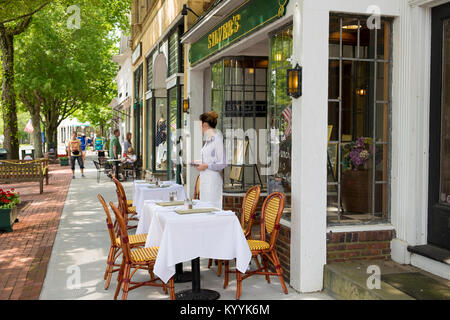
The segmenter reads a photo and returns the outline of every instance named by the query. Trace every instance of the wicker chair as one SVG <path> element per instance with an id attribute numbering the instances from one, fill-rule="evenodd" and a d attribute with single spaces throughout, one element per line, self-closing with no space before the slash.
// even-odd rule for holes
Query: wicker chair
<path id="1" fill-rule="evenodd" d="M 121 244 L 119 232 L 119 227 L 117 221 L 113 224 L 109 210 L 105 201 L 103 197 L 98 193 L 98 198 L 103 207 L 106 214 L 106 221 L 111 242 L 111 244 L 107 260 L 107 265 L 106 270 L 104 275 L 105 283 L 105 290 L 109 288 L 110 281 L 113 273 L 119 271 L 119 268 L 115 269 L 113 267 L 120 267 L 120 264 L 116 264 L 117 259 L 122 254 L 121 248 Z M 137 247 L 144 246 L 147 238 L 147 234 L 139 234 L 135 235 L 129 235 L 130 245 L 132 248 Z"/>
<path id="2" fill-rule="evenodd" d="M 118 199 L 118 206 L 120 210 L 124 213 L 124 216 L 125 222 L 128 227 L 128 229 L 136 228 L 138 226 L 128 226 L 128 222 L 131 220 L 132 221 L 138 221 L 136 210 L 136 206 L 130 206 L 130 201 L 127 200 L 125 191 L 122 184 L 116 179 L 114 175 L 111 177 L 116 185 L 116 191 Z"/>
<path id="3" fill-rule="evenodd" d="M 242 288 L 242 281 L 247 278 L 255 274 L 265 275 L 269 284 L 270 282 L 270 276 L 278 276 L 283 290 L 286 295 L 288 292 L 283 277 L 283 271 L 275 248 L 275 244 L 277 239 L 280 227 L 280 220 L 284 209 L 285 195 L 279 192 L 275 192 L 268 196 L 264 202 L 261 217 L 261 229 L 260 240 L 247 240 L 253 257 L 261 256 L 264 266 L 259 268 L 255 271 L 249 271 L 244 274 L 236 270 L 237 286 L 236 299 L 240 299 Z M 276 272 L 269 272 L 269 260 L 275 268 Z M 225 267 L 225 273 L 229 274 L 229 264 L 226 260 Z M 228 287 L 228 280 L 225 276 L 224 288 Z M 269 242 L 266 241 L 266 231 L 270 238 Z"/>
<path id="4" fill-rule="evenodd" d="M 119 271 L 117 288 L 115 292 L 114 299 L 116 300 L 121 288 L 122 290 L 122 300 L 126 300 L 128 296 L 128 292 L 142 286 L 147 286 L 162 287 L 165 293 L 167 293 L 167 286 L 169 287 L 170 295 L 170 300 L 175 300 L 174 283 L 173 276 L 169 281 L 167 285 L 154 276 L 153 270 L 159 248 L 155 247 L 143 248 L 131 250 L 130 239 L 128 235 L 127 227 L 120 211 L 111 201 L 110 205 L 116 217 L 120 231 L 121 244 L 123 256 L 121 266 Z M 150 276 L 150 280 L 141 282 L 132 282 L 131 279 L 138 270 L 147 270 Z M 161 281 L 161 283 L 156 282 Z"/>
<path id="5" fill-rule="evenodd" d="M 253 186 L 247 191 L 242 203 L 240 221 L 246 238 L 248 239 L 251 235 L 253 225 L 255 216 L 256 207 L 258 203 L 260 195 L 261 190 L 260 186 Z M 218 269 L 217 273 L 220 278 L 222 269 L 222 262 L 220 259 L 218 262 Z M 212 264 L 212 259 L 209 259 L 208 268 L 210 268 Z M 255 256 L 255 261 L 259 268 L 259 262 Z M 228 274 L 225 275 L 227 278 Z"/>

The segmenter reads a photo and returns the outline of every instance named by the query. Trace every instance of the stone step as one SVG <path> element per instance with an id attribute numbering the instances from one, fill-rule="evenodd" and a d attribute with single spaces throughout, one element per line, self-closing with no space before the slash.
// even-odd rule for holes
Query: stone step
<path id="1" fill-rule="evenodd" d="M 380 289 L 373 288 L 372 290 L 368 285 L 373 285 L 374 283 L 369 277 L 373 276 L 373 272 L 368 271 L 368 269 L 371 265 L 380 267 L 381 271 L 383 269 L 378 261 L 372 261 L 369 263 L 350 262 L 340 263 L 333 263 L 325 266 L 324 279 L 324 289 L 326 293 L 337 299 L 344 300 L 415 300 L 412 297 L 384 282 L 380 280 Z"/>

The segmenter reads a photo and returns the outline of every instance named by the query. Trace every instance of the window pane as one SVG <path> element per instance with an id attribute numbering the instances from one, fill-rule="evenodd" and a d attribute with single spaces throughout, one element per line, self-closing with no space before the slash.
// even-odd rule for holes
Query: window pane
<path id="1" fill-rule="evenodd" d="M 379 144 L 379 142 L 383 142 L 384 143 L 389 142 L 389 134 L 388 130 L 389 122 L 388 124 L 389 118 L 389 105 L 387 104 L 377 104 L 376 111 L 377 109 L 376 120 L 376 140 Z"/>
<path id="2" fill-rule="evenodd" d="M 377 63 L 377 101 L 388 101 L 389 99 L 389 76 L 390 64 L 381 62 L 382 63 Z"/>
<path id="3" fill-rule="evenodd" d="M 178 99 L 177 90 L 176 86 L 169 91 L 169 110 L 170 124 L 168 130 L 169 130 L 170 158 L 170 170 L 169 174 L 170 176 L 170 180 L 176 180 L 175 172 L 176 174 L 176 166 L 178 150 L 177 149 L 177 138 L 176 133 L 177 125 L 178 103 Z"/>
<path id="4" fill-rule="evenodd" d="M 330 60 L 329 63 L 329 84 L 328 88 L 329 96 L 328 94 L 329 99 L 339 99 L 339 79 L 340 73 L 339 75 L 340 67 L 339 69 L 340 62 L 337 60 Z"/>
<path id="5" fill-rule="evenodd" d="M 156 98 L 155 123 L 155 141 L 154 141 L 156 153 L 156 170 L 167 170 L 167 132 L 168 128 L 167 121 L 167 98 Z"/>
<path id="6" fill-rule="evenodd" d="M 377 30 L 377 58 L 379 59 L 386 60 L 390 60 L 390 23 L 386 21 L 381 21 L 381 28 Z"/>
<path id="7" fill-rule="evenodd" d="M 357 54 L 358 36 L 358 29 L 360 24 L 359 19 L 351 18 L 343 18 L 342 21 L 342 56 L 350 58 L 356 58 Z"/>
<path id="8" fill-rule="evenodd" d="M 330 17 L 329 38 L 329 56 L 332 57 L 339 57 L 340 55 L 340 21 L 341 19 L 336 17 L 332 17 L 331 19 Z"/>
<path id="9" fill-rule="evenodd" d="M 444 21 L 443 54 L 443 60 L 442 69 L 443 73 L 442 88 L 442 105 L 441 146 L 441 195 L 440 197 L 441 203 L 450 205 L 450 53 L 450 20 Z"/>
<path id="10" fill-rule="evenodd" d="M 359 58 L 370 59 L 374 59 L 375 51 L 375 29 L 370 29 L 368 28 L 366 23 L 362 23 L 360 27 L 360 41 L 359 54 Z"/>

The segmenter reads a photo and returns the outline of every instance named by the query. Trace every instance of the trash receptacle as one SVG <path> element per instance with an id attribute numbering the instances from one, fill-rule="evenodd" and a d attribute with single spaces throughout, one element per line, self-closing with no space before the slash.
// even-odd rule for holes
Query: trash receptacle
<path id="1" fill-rule="evenodd" d="M 0 160 L 6 160 L 7 158 L 8 153 L 6 149 L 2 148 L 0 148 Z"/>
<path id="2" fill-rule="evenodd" d="M 34 156 L 34 149 L 27 149 L 25 150 L 26 149 L 22 150 L 22 159 L 26 159 L 24 158 L 28 155 L 30 155 L 32 159 L 36 158 Z"/>

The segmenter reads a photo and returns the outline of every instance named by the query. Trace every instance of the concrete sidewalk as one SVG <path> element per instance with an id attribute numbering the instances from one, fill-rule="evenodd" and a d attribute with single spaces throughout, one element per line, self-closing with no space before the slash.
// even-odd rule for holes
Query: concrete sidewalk
<path id="1" fill-rule="evenodd" d="M 105 218 L 105 213 L 97 198 L 97 194 L 102 194 L 106 201 L 117 202 L 114 184 L 102 172 L 100 184 L 96 180 L 97 173 L 92 161 L 93 157 L 86 157 L 86 178 L 82 178 L 77 166 L 76 179 L 72 180 L 61 219 L 40 297 L 41 300 L 58 299 L 113 299 L 114 292 L 116 287 L 116 274 L 114 274 L 109 290 L 105 290 L 103 277 L 106 265 L 106 260 L 110 244 Z M 326 293 L 300 294 L 288 286 L 289 294 L 285 295 L 276 277 L 271 277 L 271 285 L 266 282 L 264 276 L 254 276 L 244 281 L 241 299 L 272 300 L 292 299 L 296 300 L 311 299 L 332 299 Z M 201 281 L 202 288 L 215 290 L 221 293 L 221 299 L 235 300 L 236 282 L 234 275 L 230 275 L 230 283 L 227 289 L 223 290 L 223 275 L 219 278 L 216 274 L 216 267 L 207 270 L 207 259 L 202 259 L 201 266 Z M 128 299 L 170 299 L 159 288 L 149 287 L 141 287 L 129 293 Z M 133 277 L 136 281 L 148 279 L 148 273 L 140 271 Z M 132 199 L 132 181 L 123 183 L 128 196 Z M 174 285 L 176 292 L 190 288 L 190 283 Z M 185 271 L 190 269 L 189 261 L 185 266 Z"/>

